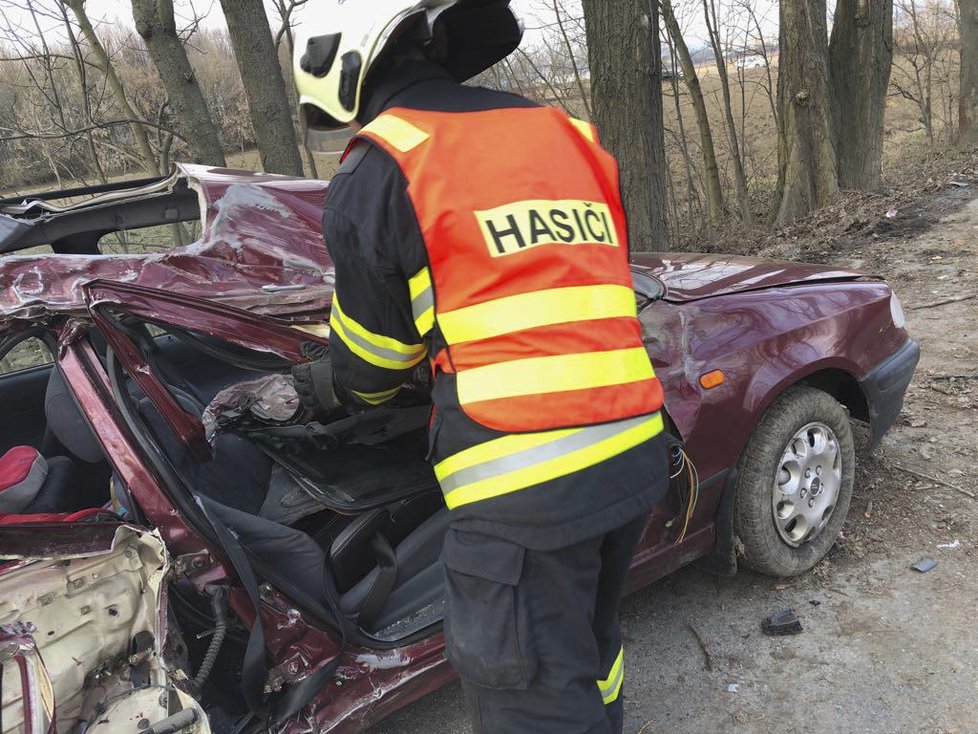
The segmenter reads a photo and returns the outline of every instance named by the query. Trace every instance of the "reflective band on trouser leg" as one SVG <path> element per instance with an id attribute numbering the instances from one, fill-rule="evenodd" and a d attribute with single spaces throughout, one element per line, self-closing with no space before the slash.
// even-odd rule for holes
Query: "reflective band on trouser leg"
<path id="1" fill-rule="evenodd" d="M 529 329 L 566 323 L 636 316 L 636 298 L 632 288 L 618 285 L 591 285 L 542 290 L 497 299 L 440 314 L 438 321 L 445 339 L 452 345 L 499 336 Z"/>
<path id="2" fill-rule="evenodd" d="M 512 434 L 471 448 L 449 457 L 435 466 L 435 472 L 446 498 L 446 504 L 451 509 L 467 504 L 500 496 L 577 472 L 616 456 L 658 435 L 663 429 L 663 417 L 658 413 L 602 425 L 527 434 Z"/>
<path id="3" fill-rule="evenodd" d="M 417 364 L 426 356 L 426 348 L 422 345 L 408 345 L 389 337 L 375 334 L 344 314 L 338 300 L 334 297 L 331 314 L 330 325 L 333 331 L 353 353 L 365 361 L 377 367 L 394 370 L 405 370 Z"/>
<path id="4" fill-rule="evenodd" d="M 373 405 L 380 405 L 396 396 L 400 390 L 400 386 L 391 390 L 374 393 L 363 393 L 353 390 L 353 395 L 364 402 Z"/>
<path id="5" fill-rule="evenodd" d="M 644 346 L 629 349 L 539 357 L 501 362 L 459 371 L 457 375 L 457 388 L 459 400 L 463 406 L 477 402 L 522 396 L 579 390 L 651 380 L 656 376 Z"/>
<path id="6" fill-rule="evenodd" d="M 420 335 L 424 337 L 434 326 L 434 297 L 429 268 L 424 268 L 409 280 L 410 295 L 412 302 L 412 311 L 416 326 Z"/>
<path id="7" fill-rule="evenodd" d="M 619 697 L 622 689 L 624 678 L 624 670 L 623 647 L 620 650 L 616 659 L 607 678 L 603 680 L 598 680 L 597 683 L 604 705 L 608 705 L 614 703 Z"/>

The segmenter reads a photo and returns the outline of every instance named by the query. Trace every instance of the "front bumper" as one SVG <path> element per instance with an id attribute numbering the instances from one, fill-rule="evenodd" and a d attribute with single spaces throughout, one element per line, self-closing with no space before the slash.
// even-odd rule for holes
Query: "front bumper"
<path id="1" fill-rule="evenodd" d="M 859 381 L 868 406 L 871 431 L 870 450 L 874 450 L 879 444 L 882 438 L 895 422 L 901 412 L 905 392 L 912 378 L 920 358 L 920 346 L 910 338 L 894 353 L 874 368 Z"/>

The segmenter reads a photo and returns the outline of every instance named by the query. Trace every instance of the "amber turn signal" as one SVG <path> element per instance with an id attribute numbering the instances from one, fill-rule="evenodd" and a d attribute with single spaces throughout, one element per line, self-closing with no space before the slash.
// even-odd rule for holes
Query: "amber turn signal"
<path id="1" fill-rule="evenodd" d="M 722 370 L 714 370 L 704 374 L 700 378 L 700 383 L 703 388 L 710 389 L 717 387 L 723 384 L 726 379 Z"/>

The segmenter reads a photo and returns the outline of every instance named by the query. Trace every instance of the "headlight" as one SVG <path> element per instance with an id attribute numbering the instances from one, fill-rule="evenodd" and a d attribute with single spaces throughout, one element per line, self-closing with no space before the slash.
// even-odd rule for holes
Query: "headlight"
<path id="1" fill-rule="evenodd" d="M 903 329 L 906 325 L 906 319 L 904 310 L 900 301 L 895 293 L 891 293 L 890 305 L 891 317 L 894 325 L 898 328 Z"/>

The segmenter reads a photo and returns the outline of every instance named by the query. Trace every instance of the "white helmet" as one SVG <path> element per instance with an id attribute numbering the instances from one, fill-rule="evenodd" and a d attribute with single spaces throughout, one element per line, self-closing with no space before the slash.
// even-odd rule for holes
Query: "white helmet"
<path id="1" fill-rule="evenodd" d="M 325 34 L 318 30 L 307 30 L 298 37 L 295 44 L 294 75 L 299 97 L 300 114 L 308 128 L 322 130 L 340 128 L 354 121 L 360 112 L 363 85 L 370 72 L 391 48 L 402 39 L 415 42 L 420 49 L 432 42 L 437 28 L 444 39 L 444 48 L 440 42 L 438 60 L 457 81 L 464 81 L 480 73 L 515 50 L 522 37 L 522 25 L 510 7 L 510 0 L 328 0 L 314 5 L 322 20 L 307 20 L 305 25 L 328 29 Z"/>

